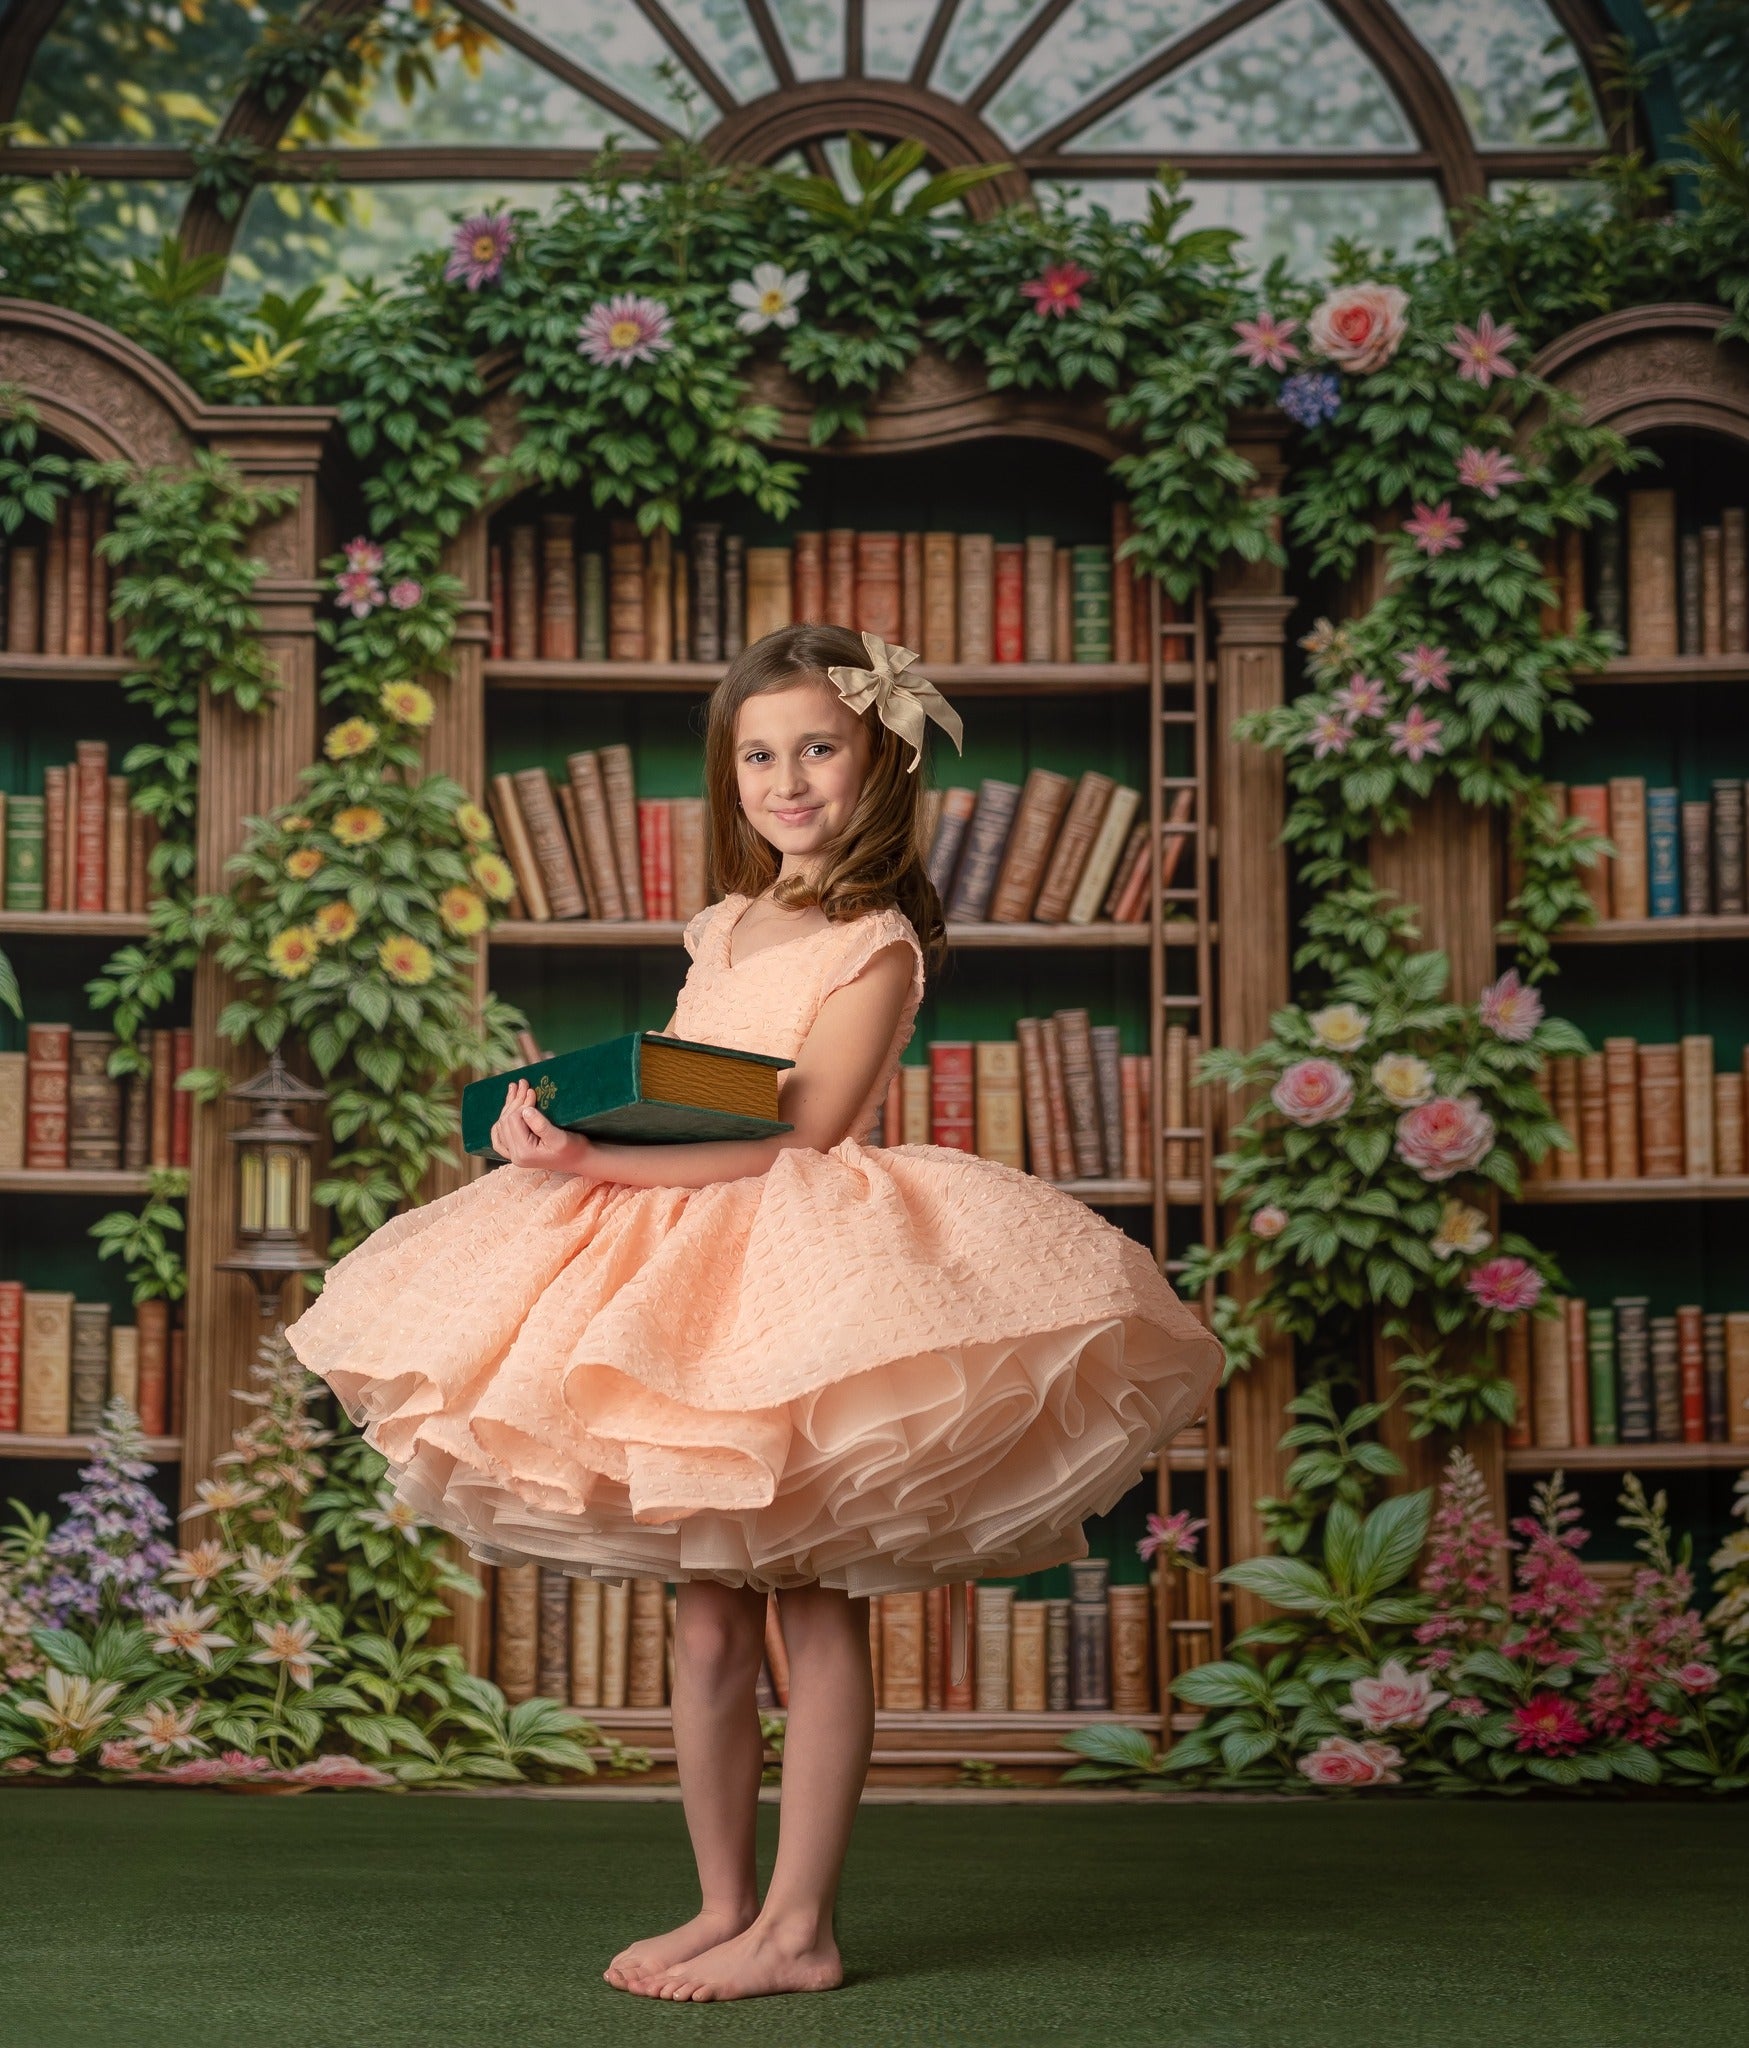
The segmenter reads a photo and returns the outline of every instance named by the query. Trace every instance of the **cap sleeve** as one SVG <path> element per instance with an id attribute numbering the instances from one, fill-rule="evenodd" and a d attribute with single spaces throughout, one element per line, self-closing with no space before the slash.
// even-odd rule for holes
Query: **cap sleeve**
<path id="1" fill-rule="evenodd" d="M 907 942 L 912 952 L 912 1008 L 922 1000 L 924 988 L 924 960 L 920 941 L 909 919 L 894 906 L 871 912 L 844 927 L 846 937 L 829 958 L 821 988 L 822 998 L 855 978 L 875 955 L 895 942 Z"/>
<path id="2" fill-rule="evenodd" d="M 706 936 L 727 898 L 720 898 L 695 914 L 683 928 L 682 941 L 690 958 L 697 959 Z"/>

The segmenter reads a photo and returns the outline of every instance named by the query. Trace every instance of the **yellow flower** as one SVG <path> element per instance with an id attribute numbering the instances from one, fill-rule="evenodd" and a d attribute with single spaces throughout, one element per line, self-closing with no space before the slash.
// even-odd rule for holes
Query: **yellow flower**
<path id="1" fill-rule="evenodd" d="M 360 845 L 380 838 L 387 828 L 387 822 L 382 812 L 370 805 L 352 805 L 336 813 L 331 828 L 335 837 L 344 845 Z"/>
<path id="2" fill-rule="evenodd" d="M 1382 1055 L 1373 1065 L 1371 1075 L 1374 1083 L 1392 1104 L 1399 1108 L 1415 1107 L 1429 1100 L 1434 1092 L 1434 1074 L 1428 1063 L 1416 1056 L 1402 1053 Z"/>
<path id="3" fill-rule="evenodd" d="M 508 863 L 499 854 L 482 852 L 474 857 L 470 865 L 475 879 L 487 895 L 496 901 L 504 902 L 509 900 L 516 888 L 514 874 Z"/>
<path id="4" fill-rule="evenodd" d="M 459 804 L 454 814 L 455 823 L 465 838 L 478 843 L 490 842 L 494 835 L 494 829 L 490 819 L 482 808 L 469 799 Z"/>
<path id="5" fill-rule="evenodd" d="M 1430 1248 L 1437 1257 L 1472 1256 L 1484 1250 L 1492 1241 L 1483 1212 L 1452 1198 L 1446 1198 L 1442 1205 L 1440 1221 L 1430 1242 Z"/>
<path id="6" fill-rule="evenodd" d="M 434 717 L 435 703 L 430 692 L 418 684 L 404 681 L 384 684 L 378 699 L 385 711 L 400 723 L 416 727 L 427 727 Z"/>
<path id="7" fill-rule="evenodd" d="M 433 972 L 433 955 L 423 943 L 407 935 L 391 935 L 383 941 L 378 950 L 379 963 L 392 978 L 406 984 L 415 985 L 429 981 Z"/>
<path id="8" fill-rule="evenodd" d="M 287 928 L 270 940 L 266 949 L 269 967 L 280 978 L 295 979 L 307 974 L 314 963 L 320 942 L 316 931 L 310 924 Z"/>
<path id="9" fill-rule="evenodd" d="M 447 927 L 460 935 L 470 935 L 484 928 L 488 917 L 486 904 L 479 894 L 463 886 L 453 886 L 444 891 L 439 900 L 440 916 Z"/>
<path id="10" fill-rule="evenodd" d="M 1352 1051 L 1364 1043 L 1369 1024 L 1368 1016 L 1353 1003 L 1340 1003 L 1313 1013 L 1308 1019 L 1316 1041 L 1328 1049 L 1336 1051 Z"/>
<path id="11" fill-rule="evenodd" d="M 358 917 L 349 903 L 334 900 L 322 906 L 314 915 L 312 922 L 321 942 L 327 944 L 342 942 L 353 936 L 358 928 Z"/>
<path id="12" fill-rule="evenodd" d="M 306 815 L 293 813 L 281 818 L 279 822 L 281 830 L 288 833 L 306 831 L 311 828 L 312 820 Z"/>
<path id="13" fill-rule="evenodd" d="M 295 850 L 287 856 L 283 864 L 286 873 L 296 879 L 307 880 L 314 876 L 324 864 L 323 856 L 318 848 L 306 847 Z"/>
<path id="14" fill-rule="evenodd" d="M 324 751 L 330 759 L 338 760 L 363 753 L 376 743 L 380 732 L 377 726 L 363 716 L 353 716 L 330 729 L 324 740 Z"/>

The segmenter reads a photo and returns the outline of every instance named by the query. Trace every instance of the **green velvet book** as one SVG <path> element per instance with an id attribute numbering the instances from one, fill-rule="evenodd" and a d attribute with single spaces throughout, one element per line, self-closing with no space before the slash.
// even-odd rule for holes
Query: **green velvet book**
<path id="1" fill-rule="evenodd" d="M 794 1128 L 778 1118 L 778 1070 L 794 1066 L 794 1060 L 637 1031 L 466 1084 L 462 1092 L 461 1119 L 464 1151 L 501 1161 L 490 1139 L 513 1079 L 529 1080 L 542 1113 L 561 1128 L 616 1142 L 668 1143 L 768 1137 Z"/>

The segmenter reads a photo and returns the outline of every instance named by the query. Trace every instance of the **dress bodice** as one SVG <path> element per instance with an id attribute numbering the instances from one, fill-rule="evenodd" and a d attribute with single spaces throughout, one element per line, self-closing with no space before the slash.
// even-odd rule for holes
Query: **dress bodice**
<path id="1" fill-rule="evenodd" d="M 896 906 L 879 909 L 854 920 L 828 925 L 764 948 L 736 964 L 730 961 L 730 934 L 752 898 L 734 891 L 691 918 L 682 936 L 692 962 L 676 1003 L 675 1034 L 742 1050 L 795 1058 L 828 994 L 850 980 L 887 944 L 908 941 L 913 955 L 912 983 L 880 1071 L 845 1135 L 874 1138 L 891 1079 L 910 1040 L 925 988 L 922 946 L 909 919 Z"/>

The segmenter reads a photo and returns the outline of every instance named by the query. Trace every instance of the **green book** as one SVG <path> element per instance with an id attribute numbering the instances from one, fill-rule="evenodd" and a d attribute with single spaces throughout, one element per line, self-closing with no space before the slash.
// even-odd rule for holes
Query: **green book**
<path id="1" fill-rule="evenodd" d="M 580 558 L 580 651 L 583 661 L 601 661 L 608 658 L 605 559 L 599 551 L 585 551 Z"/>
<path id="2" fill-rule="evenodd" d="M 1588 1370 L 1591 1442 L 1600 1446 L 1613 1446 L 1619 1443 L 1615 1354 L 1615 1319 L 1612 1307 L 1593 1307 L 1587 1310 Z"/>
<path id="3" fill-rule="evenodd" d="M 1111 564 L 1109 548 L 1101 544 L 1079 544 L 1071 549 L 1072 589 L 1072 649 L 1074 662 L 1105 663 L 1111 661 Z"/>
<path id="4" fill-rule="evenodd" d="M 43 862 L 44 797 L 40 794 L 7 794 L 5 809 L 5 870 L 4 909 L 34 911 L 45 908 L 45 882 Z"/>
<path id="5" fill-rule="evenodd" d="M 490 1135 L 514 1079 L 529 1080 L 543 1114 L 560 1127 L 618 1143 L 674 1143 L 769 1137 L 794 1128 L 778 1118 L 778 1070 L 794 1066 L 794 1060 L 637 1031 L 466 1084 L 460 1105 L 464 1151 L 500 1161 Z"/>

